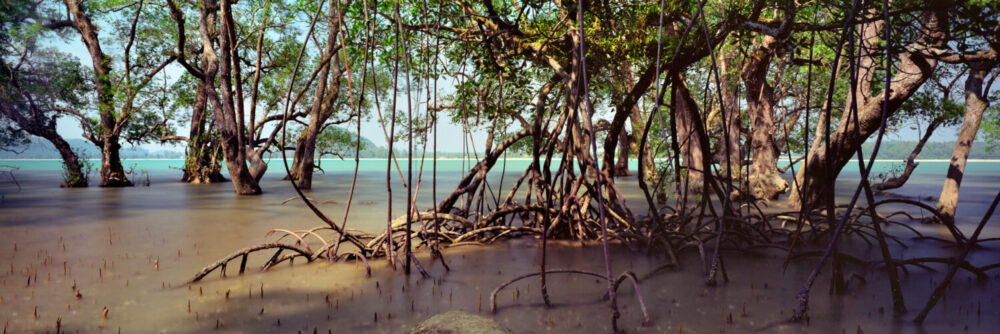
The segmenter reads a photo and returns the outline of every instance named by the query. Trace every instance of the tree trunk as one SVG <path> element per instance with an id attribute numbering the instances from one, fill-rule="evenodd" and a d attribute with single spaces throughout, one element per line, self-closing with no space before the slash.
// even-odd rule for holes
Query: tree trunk
<path id="1" fill-rule="evenodd" d="M 873 185 L 873 189 L 877 191 L 882 191 L 894 189 L 901 187 L 907 182 L 912 173 L 919 164 L 915 160 L 922 150 L 924 146 L 936 129 L 944 120 L 940 117 L 933 120 L 927 128 L 925 133 L 907 158 L 905 170 L 901 175 L 892 177 L 883 182 Z"/>
<path id="2" fill-rule="evenodd" d="M 64 168 L 64 181 L 60 186 L 69 188 L 82 187 L 87 187 L 89 175 L 83 170 L 83 164 L 71 147 L 56 130 L 56 123 L 54 118 L 48 119 L 44 113 L 34 109 L 24 113 L 17 109 L 15 101 L 3 99 L 0 103 L 0 111 L 20 128 L 32 135 L 38 136 L 51 142 L 59 152 L 63 160 Z M 7 64 L 0 61 L 0 67 L 9 68 Z M 11 74 L 11 80 L 16 85 L 16 76 Z"/>
<path id="3" fill-rule="evenodd" d="M 694 122 L 700 118 L 698 107 L 682 75 L 678 75 L 673 78 L 672 85 L 675 85 L 676 103 L 674 112 L 676 116 L 677 126 L 677 135 L 680 142 L 680 153 L 683 161 L 683 165 L 687 171 L 687 188 L 694 193 L 701 193 L 703 189 L 703 183 L 705 167 L 703 161 L 702 143 L 696 131 Z"/>
<path id="4" fill-rule="evenodd" d="M 727 175 L 727 168 L 729 173 L 734 179 L 740 179 L 741 165 L 741 157 L 740 134 L 739 101 L 736 92 L 736 88 L 739 84 L 738 74 L 734 75 L 739 69 L 732 66 L 733 58 L 731 54 L 723 57 L 720 63 L 720 69 L 723 89 L 722 96 L 725 109 L 724 124 L 728 129 L 724 128 L 718 133 L 725 139 L 716 142 L 715 155 L 715 160 L 720 164 L 720 175 Z M 727 157 L 726 141 L 728 141 L 729 151 Z"/>
<path id="5" fill-rule="evenodd" d="M 88 177 L 83 170 L 83 165 L 79 158 L 68 143 L 59 135 L 52 131 L 53 136 L 43 136 L 46 140 L 50 141 L 59 152 L 65 168 L 64 182 L 59 186 L 67 188 L 88 187 Z"/>
<path id="6" fill-rule="evenodd" d="M 251 176 L 258 184 L 268 168 L 267 162 L 263 160 L 262 156 L 267 150 L 255 150 L 254 147 L 248 145 L 244 146 L 246 159 L 248 160 L 249 166 L 249 172 Z"/>
<path id="7" fill-rule="evenodd" d="M 305 133 L 302 133 L 297 137 L 296 142 L 295 149 L 293 153 L 293 161 L 291 166 L 289 169 L 289 174 L 282 179 L 287 180 L 298 180 L 299 178 L 301 168 L 303 153 L 305 145 Z"/>
<path id="8" fill-rule="evenodd" d="M 630 138 L 626 131 L 622 130 L 619 134 L 619 152 L 616 164 L 614 170 L 614 176 L 631 176 L 628 166 L 629 152 L 630 144 L 629 146 Z"/>
<path id="9" fill-rule="evenodd" d="M 100 172 L 100 187 L 118 187 L 133 186 L 132 182 L 127 178 L 119 156 L 120 146 L 117 135 L 106 134 L 103 138 L 103 145 L 101 148 L 102 158 Z"/>
<path id="10" fill-rule="evenodd" d="M 328 65 L 323 68 L 318 77 L 318 81 L 312 107 L 309 112 L 310 118 L 307 128 L 298 141 L 295 153 L 295 162 L 292 177 L 296 180 L 300 189 L 311 189 L 312 178 L 315 167 L 316 141 L 323 126 L 335 110 L 335 104 L 339 96 L 343 71 L 340 65 L 340 58 L 336 53 L 338 49 L 337 37 L 340 31 L 341 16 L 337 11 L 337 2 L 329 2 L 329 28 L 326 47 L 324 51 L 324 58 L 329 60 Z"/>
<path id="11" fill-rule="evenodd" d="M 217 161 L 218 143 L 205 129 L 207 97 L 205 92 L 206 84 L 203 80 L 199 80 L 196 97 L 192 111 L 188 145 L 186 152 L 185 163 L 181 181 L 194 184 L 222 182 L 226 181 L 221 172 L 221 167 Z"/>
<path id="12" fill-rule="evenodd" d="M 741 74 L 747 90 L 748 113 L 752 124 L 750 137 L 753 156 L 751 162 L 748 178 L 751 193 L 756 199 L 771 200 L 788 190 L 788 184 L 778 175 L 776 158 L 777 154 L 775 149 L 773 136 L 775 129 L 773 118 L 776 101 L 772 87 L 767 82 L 766 76 L 774 53 L 773 46 L 779 41 L 773 36 L 764 36 L 763 40 L 750 57 L 749 62 L 743 69 Z"/>
<path id="13" fill-rule="evenodd" d="M 799 171 L 797 177 L 798 184 L 808 184 L 810 192 L 803 194 L 793 189 L 788 203 L 794 206 L 802 205 L 812 208 L 817 208 L 832 189 L 833 181 L 824 178 L 837 176 L 843 167 L 855 155 L 855 138 L 853 123 L 846 121 L 851 112 L 844 111 L 837 129 L 831 135 L 829 146 L 830 156 L 825 148 L 815 144 L 807 159 L 809 165 L 808 172 L 804 169 Z M 890 117 L 930 77 L 937 65 L 937 60 L 924 57 L 918 53 L 904 52 L 899 54 L 895 67 L 898 69 L 892 80 L 886 112 Z M 933 3 L 931 11 L 922 14 L 921 35 L 912 46 L 918 50 L 928 46 L 940 46 L 947 36 L 947 3 Z M 858 122 L 861 128 L 857 132 L 857 139 L 863 141 L 879 129 L 885 93 L 884 89 L 879 95 L 858 107 Z"/>
<path id="14" fill-rule="evenodd" d="M 637 108 L 633 108 L 633 112 L 630 116 L 632 128 L 633 130 L 630 137 L 629 144 L 631 151 L 638 153 L 641 149 L 647 152 L 639 163 L 644 164 L 644 177 L 648 179 L 652 176 L 656 175 L 656 167 L 653 160 L 652 153 L 649 149 L 649 142 L 643 147 L 639 147 L 642 134 L 645 124 L 641 116 L 641 111 Z M 646 120 L 647 122 L 651 120 Z"/>
<path id="15" fill-rule="evenodd" d="M 315 159 L 315 146 L 316 140 L 320 126 L 314 125 L 318 120 L 318 116 L 314 117 L 310 117 L 310 122 L 306 131 L 300 139 L 296 148 L 295 157 L 297 163 L 293 172 L 293 176 L 297 182 L 300 189 L 311 189 L 311 183 L 313 174 Z"/>
<path id="16" fill-rule="evenodd" d="M 102 158 L 99 187 L 119 187 L 132 185 L 124 173 L 118 151 L 121 145 L 117 142 L 119 135 L 120 127 L 118 127 L 113 105 L 114 95 L 111 83 L 111 59 L 104 54 L 101 48 L 97 33 L 97 30 L 82 7 L 81 0 L 63 0 L 73 19 L 73 27 L 78 31 L 85 46 L 91 58 L 96 86 L 102 136 L 101 141 Z"/>
<path id="17" fill-rule="evenodd" d="M 632 72 L 627 66 L 624 70 L 625 83 L 628 87 L 628 92 L 621 102 L 615 105 L 615 112 L 603 144 L 604 153 L 602 159 L 602 169 L 610 169 L 611 166 L 616 166 L 614 163 L 614 153 L 619 145 L 620 137 L 620 133 L 625 131 L 624 126 L 626 120 L 631 116 L 633 124 L 633 133 L 634 141 L 638 142 L 642 131 L 635 130 L 643 127 L 636 127 L 636 122 L 640 119 L 636 105 L 641 97 L 648 91 L 655 79 L 655 66 L 650 65 L 645 71 L 642 71 L 637 82 Z M 653 171 L 653 168 L 648 168 L 649 171 Z M 652 161 L 652 156 L 647 160 Z"/>
<path id="18" fill-rule="evenodd" d="M 220 8 L 215 0 L 203 0 L 203 4 L 199 9 L 201 16 L 199 24 L 203 47 L 202 60 L 204 68 L 204 77 L 207 82 L 214 82 L 217 73 L 220 79 L 221 98 L 212 86 L 203 87 L 207 96 L 213 107 L 213 117 L 218 131 L 221 136 L 221 144 L 226 164 L 236 193 L 242 195 L 260 194 L 261 189 L 247 168 L 246 150 L 242 147 L 236 119 L 231 89 L 230 57 L 233 45 L 229 33 L 230 26 L 224 22 L 219 25 L 219 45 L 221 61 L 216 55 L 212 42 L 214 34 L 209 31 L 214 27 L 218 17 L 217 12 Z M 223 0 L 222 10 L 228 12 L 230 8 L 229 0 Z"/>
<path id="19" fill-rule="evenodd" d="M 623 127 L 620 131 L 618 140 L 619 150 L 618 159 L 614 169 L 614 176 L 629 176 L 630 172 L 628 168 L 629 151 L 638 152 L 638 146 L 643 126 L 641 115 L 641 111 L 637 102 L 632 102 L 629 115 L 632 127 L 632 133 L 628 135 Z M 622 65 L 622 75 L 626 89 L 630 92 L 635 88 L 636 84 L 634 76 L 631 69 L 628 65 Z M 643 157 L 644 161 L 639 163 L 649 162 L 645 167 L 647 176 L 653 174 L 655 168 L 652 164 L 652 158 L 650 153 Z"/>
<path id="20" fill-rule="evenodd" d="M 966 101 L 963 122 L 950 162 L 949 168 L 938 203 L 938 209 L 947 223 L 954 223 L 960 186 L 964 173 L 966 162 L 980 125 L 984 111 L 990 105 L 983 91 L 983 80 L 992 67 L 982 62 L 970 63 L 971 68 L 965 84 L 965 93 Z"/>

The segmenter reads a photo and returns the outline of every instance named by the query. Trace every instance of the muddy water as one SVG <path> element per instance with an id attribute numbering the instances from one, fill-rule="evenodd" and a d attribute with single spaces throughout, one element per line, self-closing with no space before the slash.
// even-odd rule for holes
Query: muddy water
<path id="1" fill-rule="evenodd" d="M 230 185 L 187 185 L 174 182 L 173 172 L 153 173 L 152 186 L 123 189 L 53 189 L 58 174 L 38 171 L 17 174 L 23 190 L 4 182 L 0 216 L 0 319 L 7 332 L 55 332 L 58 321 L 63 332 L 104 333 L 281 332 L 401 332 L 433 314 L 456 310 L 489 315 L 491 289 L 512 278 L 538 269 L 538 241 L 529 238 L 506 241 L 489 246 L 465 246 L 444 250 L 451 272 L 421 252 L 417 255 L 435 278 L 408 277 L 379 260 L 372 262 L 372 278 L 365 277 L 364 265 L 354 263 L 285 263 L 265 273 L 254 269 L 239 277 L 233 267 L 225 279 L 216 272 L 197 284 L 184 284 L 202 267 L 235 250 L 274 239 L 263 235 L 272 228 L 305 229 L 321 224 L 296 200 L 281 204 L 295 192 L 276 176 L 265 177 L 263 196 L 235 198 Z M 786 323 L 795 304 L 794 295 L 816 259 L 799 259 L 782 271 L 780 252 L 724 252 L 730 282 L 706 288 L 698 253 L 683 254 L 680 268 L 662 268 L 664 255 L 637 253 L 615 245 L 611 259 L 615 273 L 631 270 L 641 278 L 640 289 L 652 321 L 643 327 L 635 290 L 627 283 L 620 289 L 621 326 L 632 332 L 858 332 L 951 332 L 992 333 L 1000 325 L 999 270 L 990 271 L 992 279 L 981 283 L 962 271 L 923 327 L 915 327 L 909 322 L 925 301 L 944 268 L 932 273 L 911 266 L 903 284 L 910 313 L 898 320 L 892 316 L 887 282 L 881 268 L 847 267 L 864 280 L 852 279 L 847 296 L 828 295 L 829 276 L 824 272 L 813 289 L 809 324 Z M 602 298 L 606 284 L 588 276 L 557 274 L 550 276 L 549 291 L 554 307 L 543 306 L 536 277 L 510 285 L 498 295 L 496 320 L 517 332 L 608 332 L 610 312 Z M 387 200 L 384 172 L 362 173 L 347 227 L 373 231 L 385 226 Z M 959 207 L 959 219 L 969 234 L 1000 183 L 995 174 L 967 174 Z M 549 268 L 572 268 L 604 273 L 599 245 L 561 242 L 550 245 Z M 350 181 L 349 173 L 318 175 L 311 197 L 323 203 L 320 207 L 339 222 Z M 949 257 L 956 252 L 933 241 L 914 241 L 899 227 L 888 231 L 902 237 L 908 247 L 892 246 L 895 257 Z M 1000 260 L 999 242 L 990 242 L 972 255 L 971 263 L 981 265 Z M 903 193 L 932 196 L 938 181 L 917 179 Z M 843 247 L 858 257 L 873 258 L 875 250 L 860 240 Z M 441 197 L 457 183 L 458 173 L 444 173 L 438 186 Z M 395 182 L 393 212 L 404 213 L 404 191 Z M 620 183 L 637 206 L 640 194 L 632 182 Z M 424 183 L 418 207 L 429 206 L 429 183 Z M 247 268 L 258 268 L 270 254 L 253 256 Z M 995 218 L 983 238 L 1000 237 Z M 844 196 L 857 184 L 847 176 L 841 185 Z M 922 231 L 934 233 L 937 227 L 913 224 Z M 504 188 L 508 188 L 518 175 L 506 175 Z"/>

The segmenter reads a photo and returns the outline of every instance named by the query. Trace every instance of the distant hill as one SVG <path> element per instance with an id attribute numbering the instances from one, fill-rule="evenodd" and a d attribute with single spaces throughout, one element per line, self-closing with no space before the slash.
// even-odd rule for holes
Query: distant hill
<path id="1" fill-rule="evenodd" d="M 11 147 L 0 151 L 0 159 L 61 159 L 59 153 L 49 141 L 39 138 L 33 138 L 30 145 L 18 147 Z M 184 159 L 184 152 L 173 150 L 158 150 L 152 151 L 139 147 L 131 147 L 125 144 L 120 151 L 122 159 Z M 88 141 L 81 139 L 70 139 L 66 141 L 84 158 L 100 158 L 100 149 Z M 360 158 L 387 158 L 389 149 L 383 146 L 377 146 L 367 138 L 362 137 L 362 149 L 360 153 Z M 460 158 L 463 154 L 450 152 L 438 152 L 438 158 Z M 345 159 L 352 159 L 354 155 L 354 146 L 345 147 L 343 154 Z M 398 143 L 395 152 L 397 158 L 406 157 L 406 151 L 399 149 Z M 337 158 L 334 156 L 325 155 L 324 159 Z M 272 158 L 280 158 L 280 154 L 274 153 Z M 415 151 L 414 156 L 419 157 L 421 152 Z M 427 152 L 427 158 L 431 157 L 431 152 Z"/>
<path id="2" fill-rule="evenodd" d="M 0 159 L 57 159 L 61 158 L 58 152 L 52 144 L 46 140 L 39 138 L 32 138 L 31 143 L 25 147 L 24 146 L 7 148 L 7 150 L 0 151 Z M 125 159 L 181 159 L 185 156 L 183 152 L 168 150 L 160 150 L 152 151 L 139 147 L 132 147 L 126 144 L 122 148 L 120 152 L 121 157 Z M 88 158 L 100 158 L 100 148 L 83 139 L 68 139 L 67 141 L 70 145 L 81 157 Z"/>
<path id="3" fill-rule="evenodd" d="M 880 147 L 877 159 L 895 159 L 906 160 L 917 143 L 916 141 L 883 141 Z M 918 159 L 950 159 L 955 146 L 955 141 L 949 142 L 927 142 L 917 158 Z M 975 142 L 972 147 L 969 158 L 972 159 L 1000 159 L 1000 150 L 989 151 L 987 143 L 983 142 Z M 866 157 L 871 153 L 874 146 L 874 142 L 870 141 L 861 146 Z"/>

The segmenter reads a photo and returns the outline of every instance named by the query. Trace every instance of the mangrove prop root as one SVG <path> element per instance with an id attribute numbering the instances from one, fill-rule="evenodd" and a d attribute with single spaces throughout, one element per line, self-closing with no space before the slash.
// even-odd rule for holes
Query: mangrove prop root
<path id="1" fill-rule="evenodd" d="M 541 275 L 541 272 L 531 272 L 515 277 L 508 281 L 503 283 L 493 290 L 491 294 L 490 301 L 491 306 L 490 309 L 491 313 L 496 313 L 496 295 L 504 288 L 518 281 L 528 278 Z M 588 275 L 602 279 L 608 279 L 605 275 L 590 271 L 571 269 L 550 269 L 545 271 L 545 274 L 554 274 L 559 273 Z"/>
<path id="2" fill-rule="evenodd" d="M 630 280 L 636 292 L 637 299 L 644 318 L 643 324 L 650 324 L 650 319 L 645 304 L 643 300 L 636 275 L 630 271 L 626 271 L 619 275 L 613 283 L 613 287 L 616 291 L 618 287 L 626 278 Z M 490 312 L 495 314 L 497 309 L 496 302 L 496 296 L 506 287 L 521 280 L 536 276 L 540 276 L 542 272 L 532 272 L 518 276 L 507 281 L 498 286 L 491 292 L 490 299 Z M 607 276 L 595 272 L 575 269 L 549 269 L 544 272 L 546 275 L 551 274 L 577 274 L 586 275 L 602 279 L 607 281 Z M 604 296 L 609 296 L 606 292 Z"/>
<path id="3" fill-rule="evenodd" d="M 643 324 L 647 326 L 650 322 L 650 318 L 648 314 L 646 306 L 642 297 L 640 287 L 639 289 L 638 279 L 634 273 L 630 271 L 626 271 L 619 275 L 614 284 L 614 289 L 617 290 L 619 285 L 627 278 L 632 284 L 636 292 L 636 296 L 642 313 L 643 313 L 644 320 Z"/>
<path id="4" fill-rule="evenodd" d="M 294 252 L 311 260 L 311 252 L 297 246 L 279 243 L 267 243 L 243 249 L 233 253 L 214 263 L 204 268 L 195 275 L 188 283 L 198 282 L 213 271 L 224 266 L 229 262 L 239 257 L 243 257 L 241 264 L 241 274 L 245 267 L 245 258 L 251 253 L 270 249 L 289 250 Z"/>
<path id="5" fill-rule="evenodd" d="M 366 268 L 366 277 L 371 277 L 372 270 L 368 260 L 361 252 L 355 251 L 348 251 L 344 253 L 347 254 L 352 255 L 362 260 Z"/>

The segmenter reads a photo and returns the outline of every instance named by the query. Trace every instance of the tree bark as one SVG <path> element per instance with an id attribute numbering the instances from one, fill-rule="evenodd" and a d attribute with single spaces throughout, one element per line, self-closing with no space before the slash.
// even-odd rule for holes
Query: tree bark
<path id="1" fill-rule="evenodd" d="M 863 141 L 879 129 L 885 93 L 884 89 L 879 95 L 858 106 L 858 138 L 854 133 L 853 122 L 847 122 L 847 117 L 852 113 L 848 111 L 843 112 L 840 123 L 837 128 L 831 135 L 829 146 L 830 156 L 825 148 L 815 144 L 807 159 L 809 166 L 808 172 L 804 169 L 799 171 L 797 177 L 798 184 L 808 184 L 810 192 L 803 194 L 793 188 L 788 203 L 794 206 L 802 205 L 817 209 L 825 196 L 829 196 L 834 181 L 824 179 L 830 176 L 835 177 L 854 155 L 856 138 Z M 889 93 L 886 113 L 891 117 L 908 98 L 913 95 L 932 74 L 937 65 L 937 60 L 925 57 L 916 52 L 907 51 L 900 53 L 895 66 L 898 69 L 892 80 L 892 89 Z M 931 5 L 930 11 L 922 13 L 921 32 L 916 42 L 907 47 L 920 50 L 929 46 L 941 46 L 947 36 L 947 3 L 936 2 Z"/>
<path id="2" fill-rule="evenodd" d="M 630 144 L 628 143 L 631 141 L 629 134 L 623 130 L 619 133 L 619 149 L 617 161 L 614 168 L 614 174 L 611 176 L 631 176 L 628 166 Z"/>
<path id="3" fill-rule="evenodd" d="M 630 151 L 637 152 L 643 124 L 641 117 L 641 111 L 637 103 L 632 103 L 629 116 L 632 127 L 632 134 L 627 134 L 624 128 L 620 130 L 618 139 L 619 151 L 618 159 L 614 169 L 614 176 L 629 176 L 628 161 Z M 627 91 L 631 92 L 636 86 L 634 75 L 631 68 L 627 65 L 622 65 L 622 75 Z M 646 169 L 648 175 L 654 169 L 651 155 L 645 155 L 641 163 L 649 162 Z"/>
<path id="4" fill-rule="evenodd" d="M 778 41 L 775 37 L 766 35 L 750 57 L 749 61 L 743 69 L 741 75 L 746 87 L 748 99 L 748 113 L 752 124 L 750 136 L 753 157 L 751 161 L 748 179 L 751 193 L 756 199 L 771 200 L 788 190 L 788 183 L 778 175 L 777 166 L 777 153 L 775 148 L 773 135 L 775 131 L 773 116 L 776 102 L 773 89 L 767 82 L 766 76 L 775 52 L 774 48 Z"/>
<path id="5" fill-rule="evenodd" d="M 103 137 L 103 145 L 101 148 L 102 158 L 100 172 L 100 187 L 116 187 L 133 186 L 132 182 L 127 178 L 119 155 L 120 147 L 118 135 L 105 134 Z"/>
<path id="6" fill-rule="evenodd" d="M 223 182 L 227 180 L 221 175 L 221 167 L 218 161 L 218 141 L 214 139 L 206 129 L 205 121 L 207 117 L 206 108 L 207 104 L 206 83 L 199 79 L 195 100 L 192 111 L 188 145 L 186 152 L 185 163 L 181 181 L 195 184 Z"/>
<path id="7" fill-rule="evenodd" d="M 630 116 L 633 131 L 632 132 L 629 141 L 629 146 L 632 152 L 638 153 L 641 149 L 647 152 L 639 163 L 645 164 L 643 177 L 648 179 L 652 176 L 656 175 L 656 168 L 653 161 L 652 152 L 649 151 L 649 143 L 646 143 L 643 147 L 639 147 L 642 134 L 642 130 L 645 126 L 645 122 L 651 121 L 649 120 L 644 121 L 641 115 L 641 111 L 637 108 L 633 108 L 633 112 Z"/>
<path id="8" fill-rule="evenodd" d="M 212 31 L 218 18 L 217 10 L 230 11 L 230 5 L 229 0 L 223 0 L 221 8 L 215 0 L 203 0 L 199 9 L 201 16 L 199 23 L 199 30 L 202 38 L 202 61 L 204 69 L 204 77 L 206 82 L 214 82 L 217 74 L 220 78 L 221 97 L 211 85 L 204 86 L 204 91 L 212 105 L 214 122 L 221 137 L 221 144 L 226 164 L 236 193 L 240 195 L 248 195 L 259 194 L 261 190 L 255 179 L 250 173 L 246 163 L 246 150 L 240 146 L 240 136 L 234 110 L 230 73 L 230 57 L 233 45 L 229 32 L 230 26 L 224 22 L 218 26 L 222 29 L 218 33 L 219 46 L 221 61 L 216 54 L 212 41 L 215 35 Z"/>
<path id="9" fill-rule="evenodd" d="M 329 28 L 326 47 L 324 51 L 324 58 L 330 60 L 320 72 L 312 107 L 309 113 L 309 122 L 305 131 L 300 137 L 297 143 L 291 177 L 296 180 L 300 189 L 311 189 L 312 178 L 315 167 L 316 141 L 326 122 L 332 115 L 335 110 L 335 104 L 339 96 L 343 71 L 340 65 L 340 57 L 336 54 L 339 47 L 337 37 L 340 32 L 341 13 L 336 12 L 337 2 L 331 1 L 329 5 L 328 15 L 329 19 Z"/>
<path id="10" fill-rule="evenodd" d="M 610 169 L 614 165 L 614 153 L 619 145 L 620 137 L 620 133 L 624 131 L 624 123 L 630 116 L 635 114 L 635 107 L 641 96 L 645 94 L 652 84 L 655 79 L 655 71 L 654 66 L 651 66 L 642 72 L 636 82 L 630 70 L 626 69 L 625 81 L 629 87 L 628 92 L 624 98 L 620 103 L 615 105 L 615 112 L 603 144 L 604 152 L 602 160 L 603 169 Z M 636 132 L 635 127 L 633 127 L 633 132 Z M 632 120 L 634 125 L 635 119 Z M 568 87 L 569 82 L 566 82 Z"/>
<path id="11" fill-rule="evenodd" d="M 695 130 L 694 121 L 700 119 L 698 107 L 682 75 L 678 74 L 672 78 L 672 83 L 675 87 L 676 104 L 674 112 L 676 116 L 677 126 L 677 135 L 680 142 L 680 152 L 687 175 L 687 188 L 694 193 L 702 193 L 705 167 L 703 160 L 703 153 L 701 139 Z"/>
<path id="12" fill-rule="evenodd" d="M 97 33 L 97 29 L 82 8 L 82 0 L 63 0 L 73 19 L 73 27 L 78 31 L 91 59 L 94 73 L 101 127 L 100 147 L 102 151 L 102 161 L 100 171 L 99 187 L 114 187 L 133 186 L 126 176 L 119 157 L 120 144 L 118 143 L 120 127 L 118 127 L 113 103 L 114 95 L 111 84 L 111 59 L 103 53 Z"/>
<path id="13" fill-rule="evenodd" d="M 971 68 L 965 83 L 965 93 L 966 101 L 963 122 L 950 162 L 949 168 L 938 203 L 938 209 L 946 223 L 953 224 L 956 213 L 959 190 L 968 156 L 979 128 L 983 114 L 989 103 L 983 91 L 983 79 L 992 68 L 992 64 L 981 62 L 970 64 Z"/>
<path id="14" fill-rule="evenodd" d="M 739 103 L 736 90 L 739 84 L 739 80 L 738 75 L 732 75 L 740 69 L 732 67 L 733 58 L 732 54 L 728 54 L 721 59 L 719 70 L 721 73 L 722 87 L 724 91 L 722 93 L 723 104 L 725 108 L 725 126 L 729 129 L 722 129 L 719 133 L 724 139 L 716 142 L 715 155 L 715 159 L 720 165 L 720 175 L 726 175 L 727 168 L 734 179 L 740 179 L 742 150 L 740 143 L 740 132 Z M 727 140 L 730 149 L 727 158 L 726 144 Z"/>
<path id="15" fill-rule="evenodd" d="M 59 186 L 67 188 L 88 187 L 88 177 L 83 170 L 81 161 L 69 144 L 59 135 L 52 131 L 52 135 L 42 137 L 50 141 L 59 152 L 64 164 L 65 168 L 64 182 Z"/>

